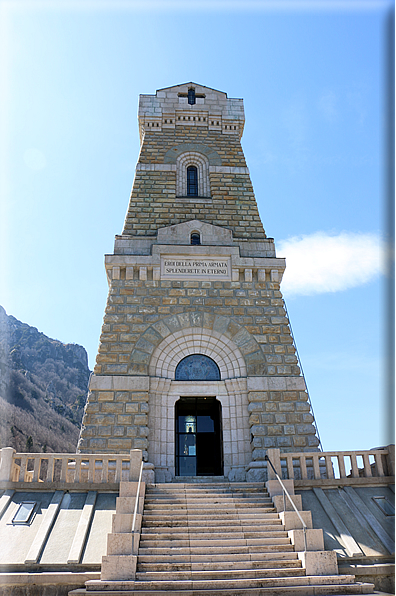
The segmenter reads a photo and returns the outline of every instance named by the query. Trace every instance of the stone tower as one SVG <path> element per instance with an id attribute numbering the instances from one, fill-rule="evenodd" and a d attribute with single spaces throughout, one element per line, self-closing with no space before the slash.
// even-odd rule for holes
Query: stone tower
<path id="1" fill-rule="evenodd" d="M 175 476 L 224 476 L 231 480 L 264 480 L 266 449 L 276 447 L 284 451 L 318 451 L 318 441 L 304 381 L 299 369 L 280 287 L 286 261 L 276 257 L 274 241 L 265 235 L 240 141 L 244 125 L 243 99 L 228 99 L 227 94 L 192 82 L 159 90 L 155 95 L 141 95 L 139 105 L 140 154 L 122 235 L 116 236 L 114 254 L 105 256 L 109 290 L 98 354 L 90 385 L 78 450 L 83 453 L 126 452 L 136 447 L 143 450 L 147 469 L 154 469 L 156 481 L 169 481 Z"/>

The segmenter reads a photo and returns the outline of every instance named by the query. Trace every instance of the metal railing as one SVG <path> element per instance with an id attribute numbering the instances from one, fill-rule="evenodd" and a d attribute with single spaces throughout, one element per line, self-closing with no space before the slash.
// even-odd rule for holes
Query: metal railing
<path id="1" fill-rule="evenodd" d="M 132 550 L 134 555 L 137 551 L 135 543 L 135 529 L 137 514 L 140 498 L 140 492 L 142 476 L 143 468 L 143 460 L 141 463 L 138 483 L 136 496 L 133 516 L 131 534 L 132 532 Z"/>
<path id="2" fill-rule="evenodd" d="M 306 534 L 307 526 L 304 521 L 285 486 L 282 481 L 282 480 L 279 476 L 268 455 L 265 455 L 265 460 L 268 462 L 272 469 L 283 490 L 284 506 L 284 511 L 286 511 L 286 505 L 285 496 L 287 497 L 298 517 L 301 522 L 303 530 L 304 546 L 304 551 L 307 552 L 307 545 Z"/>
<path id="3" fill-rule="evenodd" d="M 283 304 L 289 324 L 290 331 L 294 346 L 298 362 L 301 372 L 303 378 L 305 383 L 307 395 L 308 397 L 308 401 L 313 418 L 313 423 L 316 433 L 316 435 L 319 441 L 320 450 L 323 452 L 323 447 L 320 436 L 311 400 L 302 364 L 297 347 L 296 341 L 294 335 L 290 320 L 289 314 L 286 305 L 286 303 L 283 299 Z"/>

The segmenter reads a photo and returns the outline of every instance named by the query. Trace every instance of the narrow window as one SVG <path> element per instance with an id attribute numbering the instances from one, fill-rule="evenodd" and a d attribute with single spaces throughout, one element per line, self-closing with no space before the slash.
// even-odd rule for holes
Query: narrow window
<path id="1" fill-rule="evenodd" d="M 191 245 L 200 245 L 200 234 L 198 233 L 192 233 L 191 236 Z"/>
<path id="2" fill-rule="evenodd" d="M 195 166 L 189 166 L 187 169 L 187 196 L 198 196 L 198 176 L 197 167 Z"/>
<path id="3" fill-rule="evenodd" d="M 188 91 L 188 104 L 192 105 L 196 103 L 195 90 L 196 89 L 190 88 Z"/>

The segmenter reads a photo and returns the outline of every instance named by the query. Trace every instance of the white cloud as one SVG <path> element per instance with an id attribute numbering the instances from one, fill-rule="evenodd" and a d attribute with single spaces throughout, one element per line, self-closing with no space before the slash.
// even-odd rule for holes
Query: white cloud
<path id="1" fill-rule="evenodd" d="M 286 258 L 286 270 L 283 278 L 282 287 L 283 292 L 289 296 L 294 295 L 308 295 L 341 291 L 367 283 L 385 271 L 385 256 L 383 242 L 377 234 L 343 232 L 337 235 L 320 231 L 311 235 L 299 236 L 288 238 L 277 243 L 277 256 Z"/>

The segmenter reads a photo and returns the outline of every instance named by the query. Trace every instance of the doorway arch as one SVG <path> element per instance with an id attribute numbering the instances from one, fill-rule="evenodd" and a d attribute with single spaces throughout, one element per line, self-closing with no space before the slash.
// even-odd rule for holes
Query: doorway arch
<path id="1" fill-rule="evenodd" d="M 251 451 L 247 387 L 246 378 L 226 379 L 219 381 L 179 381 L 158 377 L 151 377 L 149 393 L 148 434 L 149 443 L 148 452 L 148 461 L 154 464 L 156 482 L 172 482 L 176 471 L 176 441 L 175 406 L 181 397 L 214 397 L 221 403 L 221 422 L 223 473 L 224 477 L 231 477 L 235 481 L 235 473 L 240 478 L 246 466 L 251 460 Z"/>

